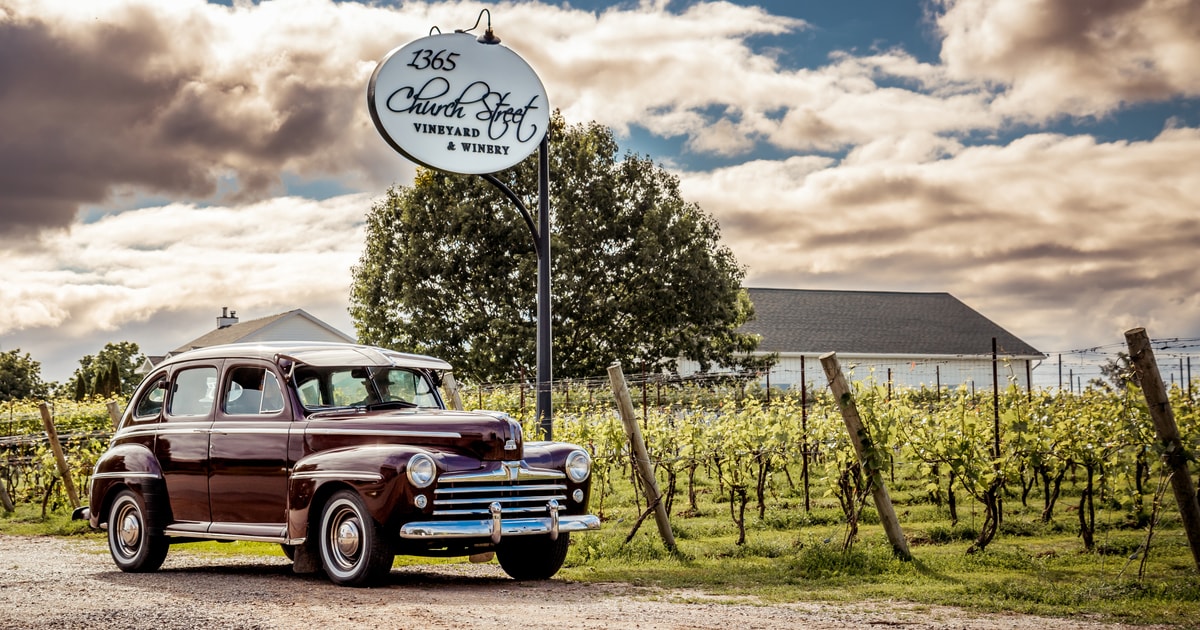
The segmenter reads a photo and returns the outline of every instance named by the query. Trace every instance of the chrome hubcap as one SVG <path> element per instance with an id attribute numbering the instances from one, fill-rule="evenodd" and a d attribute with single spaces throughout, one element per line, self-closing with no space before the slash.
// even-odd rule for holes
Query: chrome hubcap
<path id="1" fill-rule="evenodd" d="M 135 547 L 140 537 L 140 522 L 135 513 L 130 512 L 126 512 L 121 519 L 119 535 L 121 543 L 127 547 Z"/>
<path id="2" fill-rule="evenodd" d="M 353 558 L 358 552 L 360 545 L 360 533 L 358 524 L 355 520 L 351 519 L 342 522 L 338 527 L 336 538 L 336 545 L 339 553 L 346 558 Z"/>

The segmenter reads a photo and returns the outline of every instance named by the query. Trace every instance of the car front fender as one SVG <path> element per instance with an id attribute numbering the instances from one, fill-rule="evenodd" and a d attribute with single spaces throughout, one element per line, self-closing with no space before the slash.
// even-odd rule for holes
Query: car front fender
<path id="1" fill-rule="evenodd" d="M 354 489 L 363 499 L 369 511 L 378 522 L 386 524 L 391 521 L 399 505 L 410 498 L 413 490 L 405 477 L 408 461 L 418 453 L 436 454 L 425 449 L 405 445 L 384 444 L 351 447 L 312 454 L 298 461 L 291 472 L 289 483 L 288 535 L 292 540 L 307 538 L 312 508 L 322 503 L 324 498 L 338 489 L 348 487 Z"/>

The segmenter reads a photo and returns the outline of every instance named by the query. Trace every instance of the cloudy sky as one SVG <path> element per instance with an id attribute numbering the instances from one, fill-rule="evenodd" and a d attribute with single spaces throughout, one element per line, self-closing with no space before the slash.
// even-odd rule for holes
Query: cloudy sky
<path id="1" fill-rule="evenodd" d="M 352 334 L 346 309 L 351 267 L 361 255 L 365 212 L 391 183 L 409 183 L 415 168 L 389 148 L 371 124 L 364 97 L 371 72 L 387 51 L 439 29 L 469 28 L 486 6 L 497 34 L 535 69 L 569 122 L 598 121 L 615 129 L 624 149 L 649 155 L 679 175 L 685 196 L 718 218 L 724 238 L 747 269 L 748 287 L 949 292 L 1040 349 L 1049 352 L 1121 342 L 1123 330 L 1142 324 L 1153 337 L 1200 337 L 1200 4 L 1191 0 L 869 0 L 477 2 L 397 2 L 138 0 L 0 0 L 0 350 L 20 349 L 42 362 L 46 380 L 66 380 L 82 357 L 113 341 L 132 340 L 154 355 L 210 330 L 224 305 L 248 320 L 299 307 Z"/>

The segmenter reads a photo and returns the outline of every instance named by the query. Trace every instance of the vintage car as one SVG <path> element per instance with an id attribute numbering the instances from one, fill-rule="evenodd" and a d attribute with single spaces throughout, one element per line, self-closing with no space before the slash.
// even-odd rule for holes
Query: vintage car
<path id="1" fill-rule="evenodd" d="M 588 513 L 591 459 L 584 449 L 561 442 L 524 442 L 520 424 L 503 413 L 448 411 L 437 389 L 450 365 L 440 359 L 351 344 L 275 342 L 216 346 L 184 352 L 158 365 L 138 386 L 105 453 L 99 458 L 91 479 L 89 504 L 75 513 L 96 528 L 106 529 L 111 555 L 119 569 L 130 572 L 154 571 L 162 565 L 170 544 L 202 540 L 275 542 L 281 545 L 298 573 L 324 572 L 337 585 L 368 585 L 388 575 L 395 555 L 496 557 L 507 574 L 517 579 L 545 579 L 557 573 L 566 556 L 570 532 L 599 529 L 599 518 Z"/>

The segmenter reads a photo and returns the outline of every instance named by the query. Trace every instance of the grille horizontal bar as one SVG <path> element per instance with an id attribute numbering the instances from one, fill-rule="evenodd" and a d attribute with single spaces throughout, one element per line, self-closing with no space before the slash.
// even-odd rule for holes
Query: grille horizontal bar
<path id="1" fill-rule="evenodd" d="M 499 504 L 503 515 L 546 513 L 549 501 L 567 502 L 567 485 L 559 483 L 496 483 L 493 479 L 483 483 L 467 482 L 456 480 L 435 489 L 433 499 L 433 512 L 434 516 L 455 517 L 489 515 L 489 505 L 494 502 Z"/>

